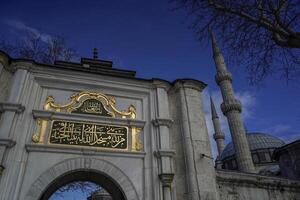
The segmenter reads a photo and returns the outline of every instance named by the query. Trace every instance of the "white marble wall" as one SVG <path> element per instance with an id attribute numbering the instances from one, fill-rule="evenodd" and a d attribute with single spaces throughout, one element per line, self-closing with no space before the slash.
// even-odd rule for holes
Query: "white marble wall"
<path id="1" fill-rule="evenodd" d="M 280 200 L 300 200 L 300 182 L 276 177 L 270 177 L 253 174 L 230 171 L 217 171 L 217 181 L 220 195 L 220 199 L 225 200 Z"/>
<path id="2" fill-rule="evenodd" d="M 8 93 L 9 88 L 11 83 L 12 75 L 12 73 L 6 70 L 3 66 L 4 65 L 0 63 L 0 102 L 2 102 L 6 100 Z"/>
<path id="3" fill-rule="evenodd" d="M 106 174 L 119 184 L 128 200 L 214 200 L 221 199 L 235 187 L 241 195 L 248 195 L 246 190 L 248 186 L 231 186 L 226 183 L 232 179 L 236 179 L 235 183 L 244 178 L 236 175 L 216 175 L 204 116 L 201 92 L 205 86 L 202 82 L 191 80 L 177 80 L 173 84 L 166 81 L 133 79 L 108 76 L 71 71 L 60 70 L 56 68 L 20 63 L 14 63 L 17 70 L 14 74 L 13 81 L 7 97 L 12 104 L 0 104 L 5 107 L 0 124 L 0 147 L 1 163 L 5 168 L 0 176 L 0 200 L 37 200 L 51 182 L 60 176 L 73 170 L 95 170 Z M 97 91 L 116 98 L 118 109 L 126 110 L 131 103 L 137 108 L 137 120 L 114 119 L 110 122 L 130 125 L 134 123 L 144 126 L 141 137 L 143 145 L 142 151 L 114 151 L 84 147 L 74 147 L 48 144 L 47 135 L 42 143 L 32 143 L 32 137 L 36 130 L 37 126 L 34 116 L 43 115 L 50 117 L 63 117 L 83 121 L 107 122 L 107 119 L 77 115 L 63 115 L 43 112 L 43 106 L 48 95 L 52 95 L 57 103 L 66 104 L 70 95 L 83 90 Z M 294 195 L 294 192 L 286 192 L 282 198 L 287 199 L 288 195 Z M 272 189 L 277 193 L 281 191 L 280 189 Z M 259 190 L 253 189 L 253 194 Z M 280 185 L 286 182 L 279 181 Z M 246 197 L 250 200 L 255 198 Z"/>
<path id="4" fill-rule="evenodd" d="M 133 188 L 137 195 L 131 195 L 130 199 L 134 200 L 141 199 L 149 200 L 156 199 L 161 199 L 156 160 L 153 153 L 156 149 L 153 138 L 153 126 L 151 120 L 155 118 L 155 104 L 150 104 L 151 99 L 154 97 L 154 89 L 152 85 L 146 81 L 108 77 L 92 74 L 85 74 L 74 72 L 68 72 L 50 68 L 32 66 L 29 71 L 22 69 L 24 76 L 20 77 L 15 75 L 16 79 L 15 83 L 16 89 L 11 90 L 11 97 L 10 102 L 14 102 L 19 103 L 25 106 L 25 111 L 19 114 L 15 114 L 10 120 L 12 124 L 8 131 L 3 132 L 6 126 L 2 124 L 0 134 L 0 139 L 6 137 L 15 141 L 16 145 L 8 151 L 4 157 L 3 162 L 5 169 L 0 179 L 0 199 L 7 200 L 30 199 L 37 199 L 37 191 L 42 191 L 46 188 L 39 188 L 40 190 L 32 190 L 32 184 L 38 184 L 36 180 L 45 181 L 42 177 L 49 177 L 45 174 L 50 170 L 55 170 L 57 165 L 73 159 L 91 159 L 100 162 L 110 163 L 109 166 L 113 166 L 120 171 L 120 176 L 115 181 L 120 182 L 123 190 L 130 193 L 128 189 Z M 146 122 L 142 134 L 141 139 L 145 145 L 142 151 L 138 152 L 117 152 L 101 150 L 89 150 L 85 148 L 60 147 L 47 144 L 47 140 L 42 144 L 36 144 L 32 142 L 31 138 L 36 129 L 36 122 L 31 111 L 36 110 L 42 110 L 47 96 L 51 95 L 55 98 L 55 102 L 63 104 L 68 102 L 70 95 L 81 90 L 97 91 L 116 98 L 118 110 L 127 110 L 130 104 L 134 105 L 137 109 L 137 120 Z M 122 185 L 122 180 L 126 180 L 129 185 Z M 115 173 L 108 171 L 109 175 L 113 177 Z M 50 179 L 55 179 L 54 174 Z M 40 187 L 45 186 L 41 182 Z"/>
<path id="5" fill-rule="evenodd" d="M 214 200 L 218 198 L 215 180 L 215 174 L 213 165 L 213 159 L 211 155 L 211 150 L 204 115 L 201 92 L 205 86 L 198 82 L 191 80 L 178 80 L 175 84 L 173 91 L 170 91 L 170 99 L 172 99 L 171 111 L 175 124 L 171 130 L 173 146 L 176 150 L 175 161 L 175 179 L 177 199 L 183 199 L 194 200 L 207 199 Z"/>

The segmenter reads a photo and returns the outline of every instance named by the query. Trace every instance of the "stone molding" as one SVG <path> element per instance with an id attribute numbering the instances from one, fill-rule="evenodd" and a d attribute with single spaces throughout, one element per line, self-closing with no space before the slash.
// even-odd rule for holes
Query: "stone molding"
<path id="1" fill-rule="evenodd" d="M 25 109 L 25 108 L 26 107 L 21 104 L 14 103 L 4 102 L 0 102 L 0 112 L 11 111 L 18 113 L 22 113 Z"/>
<path id="2" fill-rule="evenodd" d="M 16 70 L 12 68 L 10 64 L 10 60 L 11 60 L 9 56 L 9 55 L 4 52 L 0 50 L 0 62 L 3 66 L 3 68 L 10 72 L 14 72 Z"/>
<path id="3" fill-rule="evenodd" d="M 31 186 L 24 199 L 25 200 L 35 200 L 39 199 L 45 190 L 54 180 L 63 175 L 67 173 L 71 173 L 75 171 L 79 171 L 83 170 L 85 171 L 90 170 L 94 172 L 98 172 L 106 175 L 116 182 L 119 186 L 128 200 L 140 200 L 137 192 L 132 182 L 129 178 L 123 171 L 113 164 L 107 161 L 101 159 L 82 157 L 74 158 L 65 160 L 51 167 L 40 175 Z"/>
<path id="4" fill-rule="evenodd" d="M 19 59 L 21 60 L 16 59 L 18 60 L 14 60 L 14 61 L 11 65 L 12 68 L 16 70 L 21 69 L 30 71 L 33 67 L 34 65 L 34 61 L 32 60 L 25 60 Z"/>
<path id="5" fill-rule="evenodd" d="M 183 88 L 187 88 L 199 91 L 200 92 L 204 91 L 203 90 L 207 85 L 204 83 L 200 81 L 192 79 L 179 79 L 173 82 L 173 85 L 174 83 L 173 89 L 176 91 Z"/>
<path id="6" fill-rule="evenodd" d="M 122 151 L 104 150 L 99 151 L 99 149 L 97 148 L 93 148 L 81 146 L 79 147 L 50 144 L 26 144 L 25 147 L 28 152 L 40 152 L 55 153 L 74 154 L 78 154 L 94 156 L 103 156 L 118 157 L 139 158 L 144 158 L 146 154 L 145 152 L 141 152 L 129 151 L 131 152 L 126 151 Z"/>
<path id="7" fill-rule="evenodd" d="M 174 173 L 161 173 L 163 174 L 159 174 L 159 177 L 162 183 L 163 187 L 171 187 L 171 185 L 173 181 L 174 177 Z"/>
<path id="8" fill-rule="evenodd" d="M 217 183 L 223 185 L 227 185 L 229 184 L 233 186 L 240 187 L 260 188 L 269 189 L 275 189 L 273 190 L 283 189 L 292 191 L 296 191 L 296 192 L 300 190 L 300 182 L 288 179 L 278 178 L 280 177 L 272 177 L 255 174 L 249 173 L 237 172 L 221 170 L 216 170 L 216 177 Z"/>
<path id="9" fill-rule="evenodd" d="M 40 118 L 48 120 L 77 120 L 102 123 L 118 125 L 134 126 L 139 128 L 143 128 L 146 122 L 142 120 L 132 119 L 128 119 L 107 117 L 92 115 L 81 114 L 73 113 L 67 113 L 50 111 L 38 110 L 32 110 L 32 114 L 35 119 Z"/>
<path id="10" fill-rule="evenodd" d="M 5 168 L 3 165 L 0 165 L 0 178 Z"/>
<path id="11" fill-rule="evenodd" d="M 156 126 L 167 126 L 169 128 L 171 127 L 174 121 L 172 119 L 162 118 L 157 118 L 153 120 L 152 121 L 153 125 Z"/>
<path id="12" fill-rule="evenodd" d="M 232 76 L 230 72 L 217 72 L 216 77 L 215 75 L 215 80 L 218 85 L 220 85 L 221 82 L 225 80 L 227 80 L 231 82 L 232 82 Z"/>
<path id="13" fill-rule="evenodd" d="M 168 91 L 171 87 L 171 84 L 167 81 L 160 79 L 152 79 L 153 84 L 155 87 L 156 88 L 163 88 L 167 93 Z"/>
<path id="14" fill-rule="evenodd" d="M 173 158 L 175 155 L 175 150 L 167 150 L 159 149 L 159 150 L 154 152 L 154 155 L 158 158 L 165 157 L 169 157 Z"/>
<path id="15" fill-rule="evenodd" d="M 13 147 L 16 143 L 16 142 L 10 139 L 0 139 L 0 146 L 4 146 L 9 148 Z"/>
<path id="16" fill-rule="evenodd" d="M 221 132 L 217 133 L 216 132 L 213 136 L 214 140 L 221 139 L 225 139 L 225 135 Z"/>
<path id="17" fill-rule="evenodd" d="M 239 100 L 235 99 L 231 99 L 228 101 L 224 101 L 221 105 L 221 109 L 224 115 L 225 115 L 229 112 L 235 110 L 233 111 L 238 111 L 240 113 L 242 112 L 242 108 L 241 103 Z"/>

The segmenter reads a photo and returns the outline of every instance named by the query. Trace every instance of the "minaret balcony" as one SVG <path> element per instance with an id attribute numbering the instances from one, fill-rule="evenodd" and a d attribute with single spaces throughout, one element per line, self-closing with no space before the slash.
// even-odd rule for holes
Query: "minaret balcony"
<path id="1" fill-rule="evenodd" d="M 224 101 L 221 105 L 221 109 L 224 115 L 226 115 L 228 112 L 233 111 L 238 111 L 239 113 L 242 112 L 242 108 L 241 103 L 239 100 L 235 99 L 229 99 L 231 100 Z"/>
<path id="2" fill-rule="evenodd" d="M 226 71 L 222 72 L 218 71 L 215 77 L 215 80 L 218 85 L 220 85 L 221 82 L 225 80 L 227 80 L 231 82 L 232 82 L 232 75 L 231 73 Z"/>
<path id="3" fill-rule="evenodd" d="M 225 137 L 224 135 L 221 131 L 221 133 L 215 133 L 213 136 L 214 140 L 223 139 L 224 141 Z"/>

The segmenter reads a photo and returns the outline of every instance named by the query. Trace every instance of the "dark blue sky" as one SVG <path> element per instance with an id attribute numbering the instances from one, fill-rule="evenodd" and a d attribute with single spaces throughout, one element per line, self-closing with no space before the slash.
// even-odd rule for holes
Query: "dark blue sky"
<path id="1" fill-rule="evenodd" d="M 214 80 L 215 71 L 210 46 L 206 44 L 199 44 L 192 30 L 188 28 L 189 24 L 184 11 L 172 11 L 172 7 L 167 0 L 153 0 L 149 1 L 133 0 L 104 0 L 100 1 L 92 0 L 58 0 L 44 1 L 36 0 L 18 1 L 14 0 L 6 1 L 2 0 L 0 16 L 0 36 L 8 40 L 14 40 L 24 33 L 24 30 L 36 31 L 44 35 L 61 35 L 67 38 L 68 45 L 76 49 L 82 57 L 90 57 L 92 48 L 97 46 L 101 59 L 113 60 L 115 67 L 136 70 L 139 77 L 148 78 L 156 77 L 169 80 L 186 77 L 199 79 L 209 84 L 208 89 L 218 104 L 220 100 L 219 90 Z M 259 89 L 248 85 L 247 76 L 242 66 L 228 66 L 233 74 L 235 91 L 245 104 L 245 123 L 249 131 L 266 131 L 285 139 L 300 137 L 300 86 L 295 84 L 288 85 L 283 81 L 275 77 L 267 79 Z M 205 108 L 208 109 L 207 92 L 205 98 Z M 226 124 L 223 117 L 223 129 L 227 132 Z"/>

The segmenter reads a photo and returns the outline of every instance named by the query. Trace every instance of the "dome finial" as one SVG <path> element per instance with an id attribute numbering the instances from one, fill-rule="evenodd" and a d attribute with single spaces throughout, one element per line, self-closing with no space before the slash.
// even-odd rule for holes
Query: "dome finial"
<path id="1" fill-rule="evenodd" d="M 93 59 L 96 59 L 94 60 L 98 59 L 98 52 L 97 48 L 93 48 Z"/>

